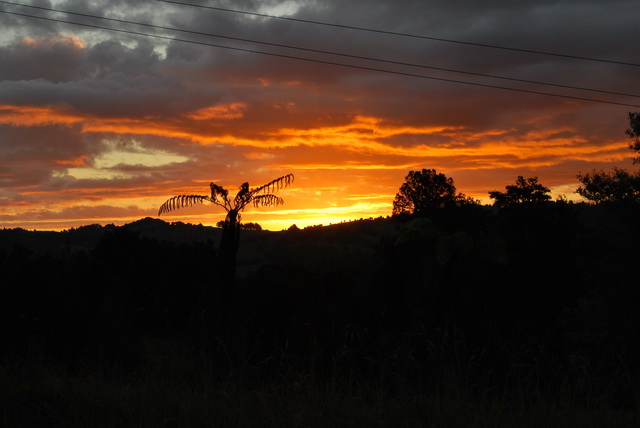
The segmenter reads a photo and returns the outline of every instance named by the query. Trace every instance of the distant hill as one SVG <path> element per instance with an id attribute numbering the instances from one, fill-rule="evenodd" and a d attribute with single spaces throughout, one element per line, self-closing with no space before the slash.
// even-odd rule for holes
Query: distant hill
<path id="1" fill-rule="evenodd" d="M 0 230 L 0 251 L 9 250 L 17 246 L 25 248 L 37 253 L 48 253 L 57 255 L 79 251 L 88 251 L 94 248 L 105 234 L 121 228 L 136 233 L 141 237 L 181 244 L 187 244 L 211 241 L 217 246 L 222 232 L 220 228 L 179 222 L 169 223 L 157 218 L 147 217 L 122 226 L 93 224 L 58 232 L 30 230 L 20 228 Z M 335 242 L 340 241 L 348 245 L 359 245 L 368 240 L 378 241 L 379 235 L 389 231 L 393 227 L 390 219 L 360 220 L 328 226 L 313 226 L 305 228 L 278 232 L 251 230 L 243 230 L 241 234 L 241 254 L 253 258 L 252 253 L 264 253 L 268 247 L 281 243 L 283 239 L 288 241 L 295 236 L 301 238 L 301 245 L 309 246 L 309 240 L 317 240 L 322 235 L 321 241 L 331 240 Z M 264 238 L 280 236 L 267 245 Z M 354 241 L 355 236 L 359 237 Z"/>
<path id="2" fill-rule="evenodd" d="M 0 250 L 7 250 L 17 246 L 21 246 L 37 253 L 67 253 L 82 250 L 87 251 L 93 249 L 105 234 L 121 228 L 137 233 L 142 237 L 182 244 L 211 240 L 217 242 L 221 232 L 219 228 L 188 224 L 180 222 L 168 223 L 162 220 L 148 217 L 122 226 L 115 226 L 111 224 L 104 226 L 96 224 L 83 226 L 59 232 L 47 231 L 31 231 L 19 228 L 13 229 L 0 229 Z"/>

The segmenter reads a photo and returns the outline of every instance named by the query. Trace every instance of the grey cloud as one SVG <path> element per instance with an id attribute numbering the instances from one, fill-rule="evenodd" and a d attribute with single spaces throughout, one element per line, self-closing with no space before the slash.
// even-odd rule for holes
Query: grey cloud
<path id="1" fill-rule="evenodd" d="M 42 78 L 55 82 L 73 80 L 81 77 L 86 59 L 84 51 L 72 43 L 72 39 L 64 39 L 60 40 L 46 40 L 35 42 L 20 41 L 14 45 L 0 48 L 0 61 L 3 65 L 0 69 L 0 80 L 28 80 Z"/>
<path id="2" fill-rule="evenodd" d="M 71 132 L 64 126 L 40 126 L 27 128 L 2 125 L 0 129 L 0 159 L 9 162 L 25 161 L 30 159 L 58 161 L 66 160 L 88 153 L 91 144 L 88 138 Z"/>
<path id="3" fill-rule="evenodd" d="M 628 36 L 634 26 L 628 21 L 627 2 L 584 4 L 594 17 L 577 11 L 584 6 L 550 1 L 531 4 L 490 2 L 457 2 L 454 9 L 449 3 L 444 8 L 441 2 L 422 2 L 402 3 L 402 7 L 388 2 L 341 2 L 339 7 L 323 2 L 323 8 L 311 2 L 296 15 L 302 18 L 309 16 L 314 19 L 358 25 L 360 16 L 367 26 L 483 43 L 495 44 L 587 56 L 601 54 L 606 57 L 628 59 L 633 57 Z M 404 39 L 394 36 L 375 35 L 355 31 L 271 20 L 256 19 L 251 25 L 238 26 L 237 32 L 248 38 L 273 41 L 282 40 L 292 41 L 296 44 L 368 56 L 374 56 L 429 65 L 529 79 L 547 80 L 567 84 L 575 83 L 577 78 L 581 84 L 597 87 L 602 84 L 602 73 L 611 74 L 613 70 L 604 70 L 597 65 L 537 55 L 510 52 L 431 41 Z M 369 72 L 252 55 L 235 54 L 219 50 L 210 56 L 234 61 L 220 61 L 219 66 L 235 69 L 235 75 L 254 79 L 262 75 L 283 79 L 303 78 L 322 84 L 333 84 L 344 75 L 367 76 Z M 205 12 L 191 24 L 201 31 L 210 30 L 211 15 Z M 474 82 L 482 79 L 453 74 L 446 77 Z M 445 88 L 453 93 L 465 92 L 469 87 L 455 86 Z M 423 87 L 425 80 L 411 78 L 413 87 Z M 618 15 L 629 25 L 619 25 Z M 496 85 L 508 85 L 503 81 L 491 81 Z M 602 34 L 607 34 L 608 41 L 604 44 Z M 434 72 L 418 70 L 433 76 Z M 385 80 L 393 85 L 393 77 Z M 293 55 L 307 55 L 293 51 Z M 600 19 L 611 15 L 616 17 Z M 620 83 L 621 90 L 626 87 Z"/>
<path id="4" fill-rule="evenodd" d="M 105 77 L 114 72 L 120 73 L 127 76 L 146 75 L 153 75 L 155 66 L 160 62 L 158 55 L 154 50 L 154 46 L 152 42 L 143 38 L 137 40 L 135 47 L 131 48 L 126 47 L 115 41 L 104 41 L 91 48 L 87 55 L 87 60 L 89 63 L 89 69 L 97 69 L 97 74 L 91 77 L 98 79 Z"/>
<path id="5" fill-rule="evenodd" d="M 171 111 L 176 101 L 181 98 L 182 91 L 178 84 L 159 77 L 149 76 L 127 76 L 118 73 L 114 73 L 101 80 L 86 80 L 75 82 L 54 83 L 41 79 L 28 81 L 6 82 L 0 83 L 0 98 L 3 102 L 18 105 L 64 105 L 72 107 L 80 113 L 87 116 L 96 115 L 102 117 L 136 117 L 161 114 Z"/>
<path id="6" fill-rule="evenodd" d="M 39 186 L 49 181 L 55 172 L 64 172 L 69 166 L 63 163 L 84 156 L 91 157 L 93 149 L 90 138 L 70 132 L 68 128 L 60 126 L 47 126 L 23 128 L 2 125 L 0 129 L 0 167 L 3 171 L 0 175 L 0 182 L 6 187 Z"/>
<path id="7" fill-rule="evenodd" d="M 129 48 L 116 41 L 105 41 L 89 48 L 78 45 L 72 38 L 64 37 L 35 39 L 31 41 L 23 40 L 17 40 L 11 45 L 0 47 L 0 62 L 4 65 L 0 70 L 0 80 L 24 80 L 43 79 L 55 82 L 73 81 L 85 78 L 100 79 L 114 72 L 120 73 L 126 76 L 145 75 L 153 74 L 153 68 L 159 61 L 158 55 L 154 51 L 154 46 L 149 40 L 143 39 L 138 40 L 135 47 Z"/>

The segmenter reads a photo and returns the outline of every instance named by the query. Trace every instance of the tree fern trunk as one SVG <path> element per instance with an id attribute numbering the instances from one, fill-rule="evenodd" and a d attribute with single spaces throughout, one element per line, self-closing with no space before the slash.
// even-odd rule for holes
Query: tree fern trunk
<path id="1" fill-rule="evenodd" d="M 205 286 L 197 312 L 199 327 L 202 333 L 201 339 L 204 346 L 213 346 L 219 340 L 227 341 L 230 336 L 231 316 L 235 290 L 236 259 L 239 241 L 239 226 L 236 213 L 228 213 L 222 228 L 222 233 L 219 243 L 219 247 L 214 264 L 214 272 L 212 272 L 212 283 Z"/>
<path id="2" fill-rule="evenodd" d="M 233 295 L 235 287 L 235 282 L 237 255 L 239 240 L 240 225 L 237 219 L 238 213 L 232 209 L 228 214 L 224 222 L 218 259 L 218 272 L 221 283 L 221 296 L 225 303 L 229 302 Z"/>

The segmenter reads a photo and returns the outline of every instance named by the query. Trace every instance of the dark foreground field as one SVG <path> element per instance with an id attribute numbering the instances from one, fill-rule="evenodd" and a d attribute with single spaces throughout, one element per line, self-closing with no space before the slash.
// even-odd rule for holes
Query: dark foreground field
<path id="1" fill-rule="evenodd" d="M 436 211 L 428 218 L 379 219 L 280 232 L 243 231 L 233 296 L 221 298 L 215 259 L 220 230 L 148 219 L 120 227 L 91 226 L 59 233 L 0 230 L 0 340 L 0 426 L 132 426 L 175 427 L 240 426 L 609 427 L 632 427 L 640 425 L 640 281 L 637 270 L 640 209 L 633 206 L 586 206 L 559 202 L 537 207 L 495 210 L 475 207 Z"/>
<path id="2" fill-rule="evenodd" d="M 445 381 L 430 391 L 390 394 L 369 387 L 351 388 L 343 378 L 322 386 L 283 381 L 277 384 L 254 386 L 219 383 L 205 375 L 192 382 L 161 373 L 136 375 L 135 379 L 99 379 L 89 376 L 65 376 L 49 374 L 32 375 L 29 380 L 16 381 L 14 376 L 3 388 L 3 426 L 12 427 L 236 427 L 447 427 L 576 427 L 637 427 L 637 414 L 630 410 L 615 408 L 602 404 L 590 406 L 571 400 L 544 397 L 507 399 L 496 397 L 480 399 L 471 395 L 462 380 Z"/>

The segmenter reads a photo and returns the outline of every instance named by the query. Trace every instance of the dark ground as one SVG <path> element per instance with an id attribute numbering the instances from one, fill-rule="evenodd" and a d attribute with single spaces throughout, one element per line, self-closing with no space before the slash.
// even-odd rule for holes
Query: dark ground
<path id="1" fill-rule="evenodd" d="M 54 424 L 108 426 L 143 419 L 156 426 L 253 426 L 267 414 L 266 426 L 327 426 L 372 425 L 375 415 L 386 426 L 452 426 L 562 426 L 582 420 L 582 426 L 634 426 L 640 406 L 640 281 L 637 270 L 640 209 L 636 206 L 593 206 L 556 202 L 537 207 L 496 210 L 482 206 L 435 211 L 431 216 L 364 220 L 330 226 L 278 232 L 242 231 L 234 296 L 221 301 L 215 261 L 220 229 L 146 219 L 121 227 L 89 226 L 63 232 L 0 231 L 0 386 L 3 426 L 26 426 L 47 420 Z M 84 414 L 86 408 L 103 417 Z"/>

